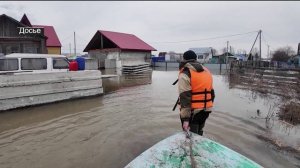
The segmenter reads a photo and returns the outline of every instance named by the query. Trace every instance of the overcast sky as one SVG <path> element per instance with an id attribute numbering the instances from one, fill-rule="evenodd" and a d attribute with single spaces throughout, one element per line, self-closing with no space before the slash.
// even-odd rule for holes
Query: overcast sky
<path id="1" fill-rule="evenodd" d="M 53 25 L 63 46 L 62 53 L 69 53 L 69 45 L 71 42 L 73 51 L 73 32 L 76 32 L 77 51 L 82 52 L 97 30 L 106 30 L 134 34 L 158 50 L 158 52 L 163 51 L 168 51 L 183 52 L 189 48 L 196 47 L 214 47 L 219 51 L 226 46 L 226 40 L 236 50 L 243 49 L 249 52 L 257 34 L 253 31 L 263 30 L 262 42 L 263 58 L 267 53 L 267 45 L 270 45 L 270 50 L 274 50 L 288 45 L 297 51 L 297 46 L 300 41 L 300 2 L 215 2 L 182 2 L 178 1 L 170 2 L 100 2 L 94 1 L 90 2 L 78 1 L 72 2 L 68 1 L 64 2 L 32 2 L 26 1 L 24 2 L 0 2 L 0 13 L 9 15 L 19 21 L 25 12 L 32 24 L 43 25 Z M 253 32 L 244 35 L 206 40 L 205 39 L 216 37 L 238 34 L 248 33 L 246 32 Z"/>

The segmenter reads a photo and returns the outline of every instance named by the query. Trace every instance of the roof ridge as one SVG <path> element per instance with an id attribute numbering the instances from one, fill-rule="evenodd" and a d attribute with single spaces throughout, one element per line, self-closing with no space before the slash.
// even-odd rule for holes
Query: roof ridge
<path id="1" fill-rule="evenodd" d="M 100 38 L 100 36 L 98 35 L 102 35 L 117 46 L 117 48 L 123 49 L 134 50 L 135 50 L 156 51 L 157 50 L 144 41 L 137 36 L 136 35 L 127 33 L 110 31 L 104 30 L 97 30 L 97 32 L 92 38 L 84 50 L 85 51 L 87 51 L 93 48 L 98 48 L 94 46 L 91 45 L 95 42 L 95 40 Z"/>
<path id="2" fill-rule="evenodd" d="M 113 31 L 103 30 L 98 30 L 98 31 L 102 32 L 101 31 L 115 33 L 124 34 L 131 35 L 135 35 L 133 34 L 126 33 Z"/>
<path id="3" fill-rule="evenodd" d="M 12 17 L 5 14 L 4 14 L 0 15 L 1 16 L 6 17 L 12 20 L 18 24 L 24 26 L 24 27 L 28 27 L 28 26 L 20 22 Z"/>
<path id="4" fill-rule="evenodd" d="M 43 26 L 54 27 L 52 25 L 31 25 L 34 26 Z"/>

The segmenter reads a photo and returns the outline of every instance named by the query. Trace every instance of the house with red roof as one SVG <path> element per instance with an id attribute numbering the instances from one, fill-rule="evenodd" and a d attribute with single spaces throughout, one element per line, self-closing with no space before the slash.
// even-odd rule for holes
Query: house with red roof
<path id="1" fill-rule="evenodd" d="M 40 27 L 44 29 L 44 34 L 47 38 L 46 42 L 46 46 L 47 48 L 48 54 L 61 54 L 61 48 L 62 46 L 59 39 L 53 26 L 39 25 L 34 25 L 31 27 Z"/>
<path id="2" fill-rule="evenodd" d="M 53 26 L 41 25 L 32 25 L 29 20 L 25 13 L 20 21 L 20 22 L 28 26 L 29 27 L 36 27 L 43 28 L 44 30 L 44 34 L 47 38 L 46 42 L 47 52 L 49 54 L 61 54 L 61 48 L 62 46 L 55 30 Z"/>
<path id="3" fill-rule="evenodd" d="M 25 33 L 25 27 L 27 30 L 27 32 L 32 31 L 30 32 L 34 31 L 32 29 L 30 30 L 26 28 L 31 28 L 29 20 L 25 17 L 23 15 L 22 22 L 20 22 L 13 18 L 4 14 L 1 15 L 0 16 L 0 53 L 1 55 L 5 55 L 13 53 L 47 53 L 46 43 L 47 39 L 47 38 L 42 32 L 37 34 L 27 33 Z M 35 32 L 38 29 L 34 29 Z"/>
<path id="4" fill-rule="evenodd" d="M 32 53 L 55 54 L 61 54 L 61 44 L 53 26 L 37 25 L 32 25 L 25 13 L 19 22 L 13 18 L 4 14 L 0 15 L 0 16 L 0 55 L 6 55 L 12 53 Z"/>
<path id="5" fill-rule="evenodd" d="M 88 53 L 91 57 L 97 59 L 99 68 L 119 68 L 125 65 L 134 65 L 143 63 L 147 62 L 150 63 L 151 55 L 151 51 L 155 51 L 157 50 L 136 36 L 132 34 L 128 34 L 124 33 L 100 30 L 98 30 L 87 45 L 83 51 Z"/>

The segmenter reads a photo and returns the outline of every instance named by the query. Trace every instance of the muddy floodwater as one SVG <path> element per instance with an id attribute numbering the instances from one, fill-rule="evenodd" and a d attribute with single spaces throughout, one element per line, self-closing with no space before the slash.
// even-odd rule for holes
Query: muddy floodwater
<path id="1" fill-rule="evenodd" d="M 177 71 L 155 70 L 151 73 L 139 75 L 126 75 L 104 79 L 103 82 L 105 94 L 101 96 L 79 99 L 9 111 L 0 113 L 0 168 L 7 168 L 113 168 L 119 168 L 123 167 L 144 151 L 161 140 L 181 130 L 178 107 L 175 112 L 171 110 L 177 99 L 177 86 L 172 85 L 178 75 Z M 273 105 L 279 101 L 276 97 L 266 98 L 241 89 L 231 88 L 225 75 L 221 75 L 216 72 L 213 77 L 216 94 L 215 109 L 207 121 L 204 131 L 205 136 L 227 146 L 253 160 L 265 167 L 276 168 L 300 168 L 300 157 L 298 152 L 300 148 L 300 137 L 299 126 L 291 126 L 274 119 L 266 123 L 264 118 Z M 259 108 L 260 113 L 256 113 Z"/>

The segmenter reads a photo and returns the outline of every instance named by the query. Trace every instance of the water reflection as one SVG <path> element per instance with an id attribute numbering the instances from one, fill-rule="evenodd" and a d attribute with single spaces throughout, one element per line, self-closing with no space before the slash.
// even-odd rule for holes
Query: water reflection
<path id="1" fill-rule="evenodd" d="M 103 79 L 103 83 L 104 93 L 106 94 L 117 90 L 125 87 L 129 87 L 141 85 L 150 84 L 152 83 L 152 71 L 148 71 L 136 74 L 122 74 L 122 73 L 121 69 L 112 70 L 110 69 L 105 69 L 107 70 L 102 70 L 102 74 L 113 74 L 117 75 L 116 77 L 106 78 Z"/>
<path id="2" fill-rule="evenodd" d="M 80 99 L 70 100 L 48 104 L 36 106 L 17 109 L 6 111 L 0 112 L 0 133 L 7 130 L 17 128 L 26 125 L 30 125 L 39 122 L 47 121 L 53 119 L 57 118 L 62 116 L 75 114 L 81 112 L 89 111 L 98 106 L 103 106 L 103 96 L 93 96 L 95 97 L 84 98 Z"/>

